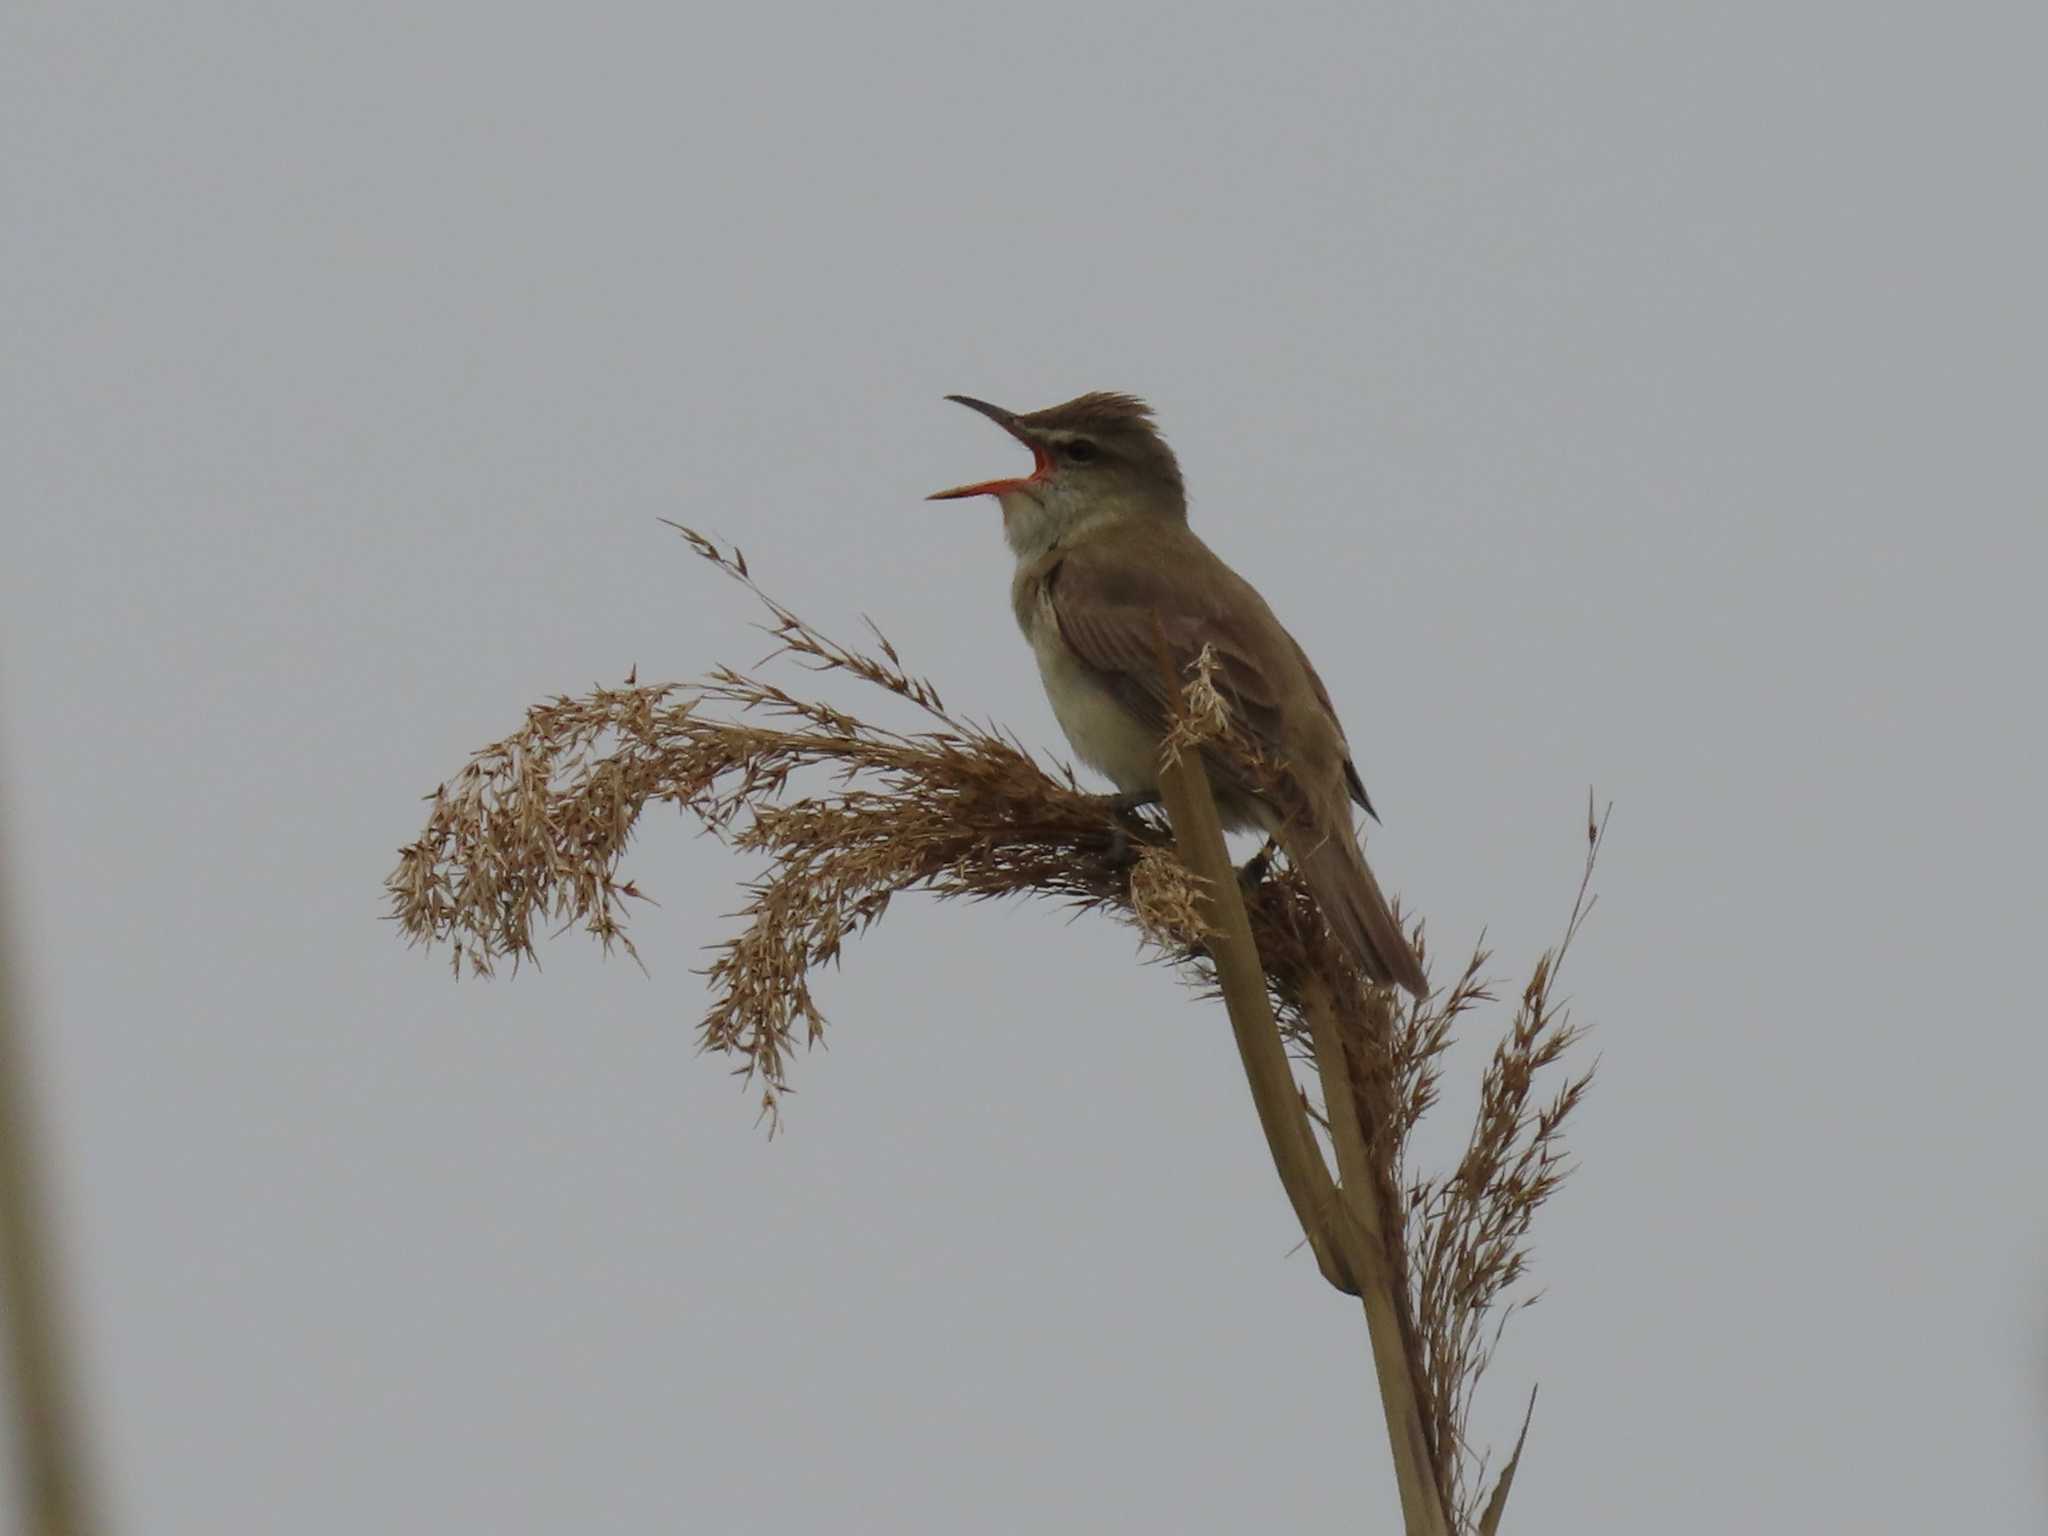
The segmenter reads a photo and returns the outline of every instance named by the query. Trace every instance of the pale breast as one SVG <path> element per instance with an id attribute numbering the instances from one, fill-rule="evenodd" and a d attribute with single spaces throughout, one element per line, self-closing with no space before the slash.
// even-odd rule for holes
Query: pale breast
<path id="1" fill-rule="evenodd" d="M 1053 712 L 1076 755 L 1125 791 L 1152 790 L 1157 784 L 1158 734 L 1131 715 L 1098 678 L 1094 671 L 1074 656 L 1061 636 L 1048 598 L 1041 587 L 1030 607 L 1020 612 L 1020 619 L 1028 614 L 1026 629 Z"/>

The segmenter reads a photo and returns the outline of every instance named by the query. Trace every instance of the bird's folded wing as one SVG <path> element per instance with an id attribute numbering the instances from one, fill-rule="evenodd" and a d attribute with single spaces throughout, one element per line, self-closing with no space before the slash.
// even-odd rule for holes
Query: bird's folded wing
<path id="1" fill-rule="evenodd" d="M 1204 645 L 1211 647 L 1215 665 L 1212 679 L 1232 708 L 1235 724 L 1262 755 L 1277 762 L 1283 759 L 1279 688 L 1270 673 L 1273 664 L 1286 665 L 1286 657 L 1262 662 L 1261 656 L 1279 644 L 1299 664 L 1343 751 L 1343 775 L 1349 797 L 1372 818 L 1379 819 L 1353 761 L 1327 688 L 1303 649 L 1270 614 L 1254 590 L 1243 584 L 1237 612 L 1191 612 L 1185 586 L 1165 580 L 1153 567 L 1129 560 L 1103 561 L 1084 549 L 1067 551 L 1045 575 L 1045 591 L 1068 648 L 1097 671 L 1128 708 L 1161 729 L 1180 701 L 1167 695 L 1191 682 Z M 1248 618 L 1264 617 L 1271 635 L 1245 633 Z"/>
<path id="2" fill-rule="evenodd" d="M 1248 634 L 1233 615 L 1190 611 L 1172 584 L 1121 563 L 1110 571 L 1084 557 L 1070 555 L 1047 573 L 1044 590 L 1066 646 L 1134 713 L 1161 731 L 1181 706 L 1180 691 L 1195 678 L 1203 648 L 1211 650 L 1213 684 L 1229 708 L 1234 725 L 1260 754 L 1278 763 L 1283 759 L 1279 686 L 1261 657 L 1260 637 Z M 1205 754 L 1232 785 L 1250 791 L 1242 769 Z"/>

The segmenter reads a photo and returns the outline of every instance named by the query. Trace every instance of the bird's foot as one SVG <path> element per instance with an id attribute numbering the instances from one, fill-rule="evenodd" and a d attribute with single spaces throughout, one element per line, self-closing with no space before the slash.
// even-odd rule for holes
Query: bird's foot
<path id="1" fill-rule="evenodd" d="M 1145 825 L 1135 814 L 1140 808 L 1159 803 L 1160 797 L 1156 790 L 1091 796 L 1089 801 L 1118 819 L 1119 824 L 1111 826 L 1105 856 L 1113 868 L 1136 863 L 1137 851 L 1130 829 Z"/>
<path id="2" fill-rule="evenodd" d="M 1126 816 L 1139 809 L 1161 803 L 1161 797 L 1157 789 L 1094 796 L 1090 797 L 1091 802 L 1116 815 Z"/>
<path id="3" fill-rule="evenodd" d="M 1249 859 L 1238 871 L 1238 879 L 1247 892 L 1254 891 L 1264 882 L 1274 856 L 1278 849 L 1277 840 L 1269 838 L 1258 854 Z"/>
<path id="4" fill-rule="evenodd" d="M 1119 869 L 1136 862 L 1135 847 L 1129 834 L 1123 827 L 1119 826 L 1111 829 L 1104 855 L 1106 861 L 1112 868 Z"/>

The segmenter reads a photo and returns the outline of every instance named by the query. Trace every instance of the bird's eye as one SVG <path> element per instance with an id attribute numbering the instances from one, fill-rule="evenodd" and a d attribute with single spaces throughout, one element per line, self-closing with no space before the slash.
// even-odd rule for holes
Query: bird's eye
<path id="1" fill-rule="evenodd" d="M 1067 458 L 1072 462 L 1085 464 L 1095 461 L 1100 454 L 1095 444 L 1085 439 L 1076 439 L 1069 442 L 1065 450 Z"/>

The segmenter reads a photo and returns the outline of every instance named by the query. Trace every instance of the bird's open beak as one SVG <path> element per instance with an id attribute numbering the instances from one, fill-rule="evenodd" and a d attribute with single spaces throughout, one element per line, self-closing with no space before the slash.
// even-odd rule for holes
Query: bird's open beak
<path id="1" fill-rule="evenodd" d="M 926 499 L 955 499 L 985 495 L 998 495 L 1022 489 L 1044 477 L 1052 467 L 1051 456 L 1042 445 L 1034 441 L 1013 412 L 977 399 L 961 395 L 948 395 L 946 398 L 987 416 L 1031 450 L 1034 456 L 1034 468 L 1031 476 L 992 480 L 960 486 L 933 493 Z"/>

